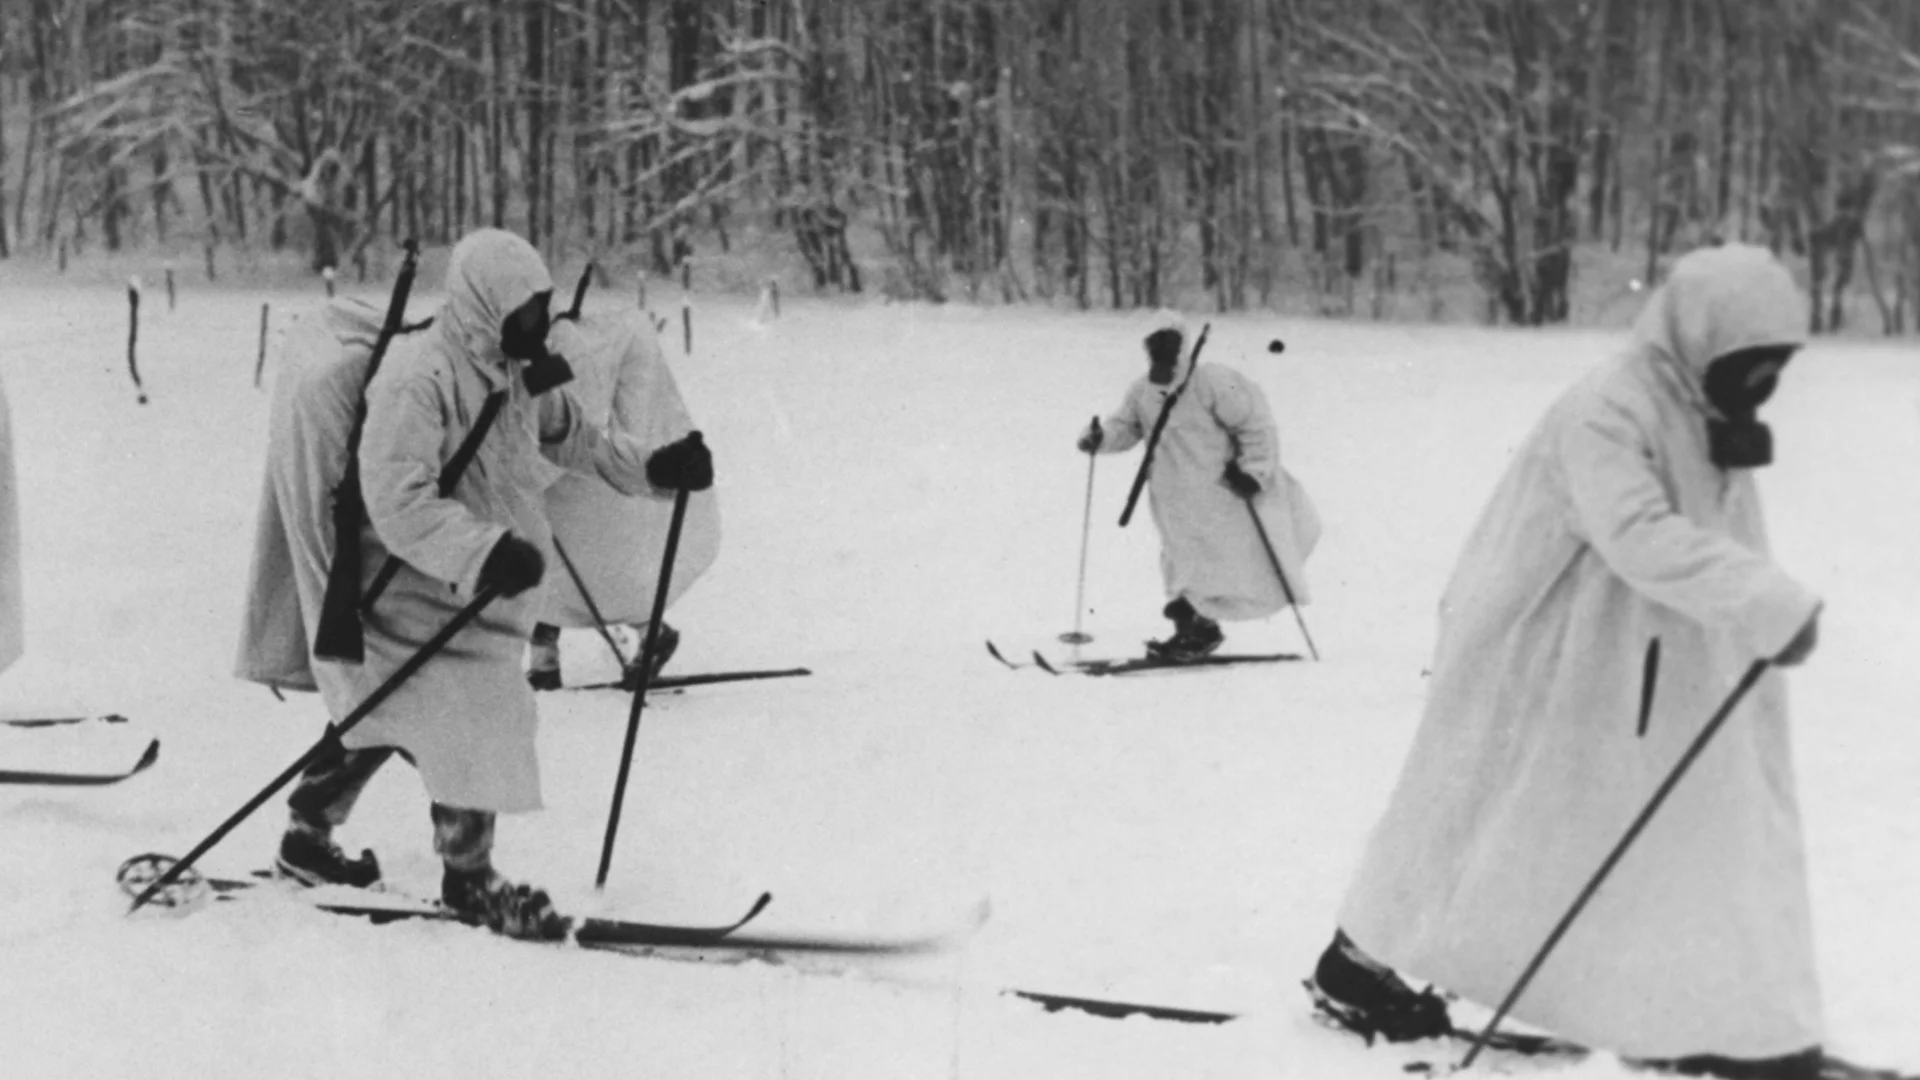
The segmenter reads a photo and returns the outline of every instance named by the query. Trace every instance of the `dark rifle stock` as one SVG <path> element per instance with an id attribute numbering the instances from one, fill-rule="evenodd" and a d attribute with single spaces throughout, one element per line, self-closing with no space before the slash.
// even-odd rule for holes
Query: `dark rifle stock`
<path id="1" fill-rule="evenodd" d="M 1189 360 L 1189 369 L 1182 381 L 1167 397 L 1145 445 L 1140 465 L 1118 524 L 1123 528 L 1128 525 L 1148 479 L 1155 452 L 1173 409 L 1184 392 L 1197 370 L 1200 355 L 1210 330 L 1210 324 L 1206 324 L 1197 338 Z"/>
<path id="2" fill-rule="evenodd" d="M 347 446 L 347 459 L 342 479 L 333 492 L 332 515 L 334 550 L 313 645 L 314 656 L 324 659 L 357 663 L 364 661 L 364 641 L 359 616 L 359 590 L 363 564 L 359 538 L 367 517 L 359 476 L 358 455 L 367 417 L 366 394 L 392 341 L 403 328 L 406 305 L 417 269 L 418 241 L 409 239 L 380 332 L 372 349 Z"/>

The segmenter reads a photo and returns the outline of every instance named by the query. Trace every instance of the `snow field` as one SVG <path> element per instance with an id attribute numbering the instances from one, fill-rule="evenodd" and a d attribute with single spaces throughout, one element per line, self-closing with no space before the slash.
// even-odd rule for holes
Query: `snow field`
<path id="1" fill-rule="evenodd" d="M 716 458 L 724 536 L 719 562 L 671 613 L 685 636 L 673 671 L 809 666 L 812 678 L 698 688 L 648 703 L 607 891 L 592 888 L 629 700 L 614 692 L 542 695 L 545 812 L 503 821 L 497 862 L 575 909 L 667 921 L 716 921 L 770 889 L 767 930 L 913 931 L 950 924 L 985 896 L 994 915 L 965 953 L 823 973 L 816 961 L 708 965 L 560 953 L 442 925 L 365 926 L 277 900 L 170 919 L 122 919 L 112 870 L 138 851 L 184 852 L 303 751 L 324 719 L 309 695 L 282 702 L 229 676 L 260 475 L 267 393 L 251 385 L 261 299 L 281 324 L 310 295 L 183 292 L 178 312 L 144 304 L 140 367 L 153 403 L 138 407 L 125 368 L 125 300 L 118 291 L 26 286 L 9 291 L 0 369 L 12 405 L 26 542 L 28 656 L 0 681 L 0 713 L 80 705 L 137 717 L 128 761 L 148 734 L 165 741 L 160 765 L 116 789 L 0 791 L 0 1044 L 25 1076 L 566 1077 L 1389 1077 L 1434 1047 L 1365 1050 L 1314 1025 L 1297 985 L 1329 935 L 1342 888 L 1417 722 L 1435 607 L 1453 556 L 1510 451 L 1554 394 L 1607 351 L 1615 336 L 1216 317 L 1205 357 L 1252 372 L 1275 406 L 1285 462 L 1312 492 L 1327 523 L 1306 616 L 1325 663 L 1098 681 L 1001 670 L 981 645 L 1067 656 L 1087 468 L 1072 439 L 1141 370 L 1137 316 L 787 301 L 783 319 L 755 324 L 750 303 L 696 300 L 696 355 L 684 358 L 672 325 L 666 353 Z M 1799 753 L 1833 1047 L 1866 1060 L 1920 1064 L 1905 988 L 1919 943 L 1903 916 L 1916 868 L 1911 597 L 1920 594 L 1912 476 L 1920 414 L 1901 348 L 1821 341 L 1793 365 L 1770 412 L 1782 461 L 1762 479 L 1781 561 L 1827 597 L 1821 651 L 1794 680 Z M 1139 455 L 1098 459 L 1087 582 L 1089 655 L 1125 654 L 1164 630 L 1151 520 L 1114 528 Z M 399 764 L 376 780 L 341 839 L 375 848 L 396 885 L 429 892 L 438 882 L 418 779 Z M 1010 987 L 1236 1011 L 1245 1019 L 1219 1028 L 1054 1014 L 997 992 Z M 278 796 L 204 860 L 228 874 L 268 862 L 284 814 Z M 1291 616 L 1227 627 L 1234 651 L 1302 648 Z M 564 661 L 579 680 L 611 675 L 612 661 L 591 633 L 570 633 Z M 1602 1059 L 1569 1071 L 1584 1080 L 1623 1075 Z"/>

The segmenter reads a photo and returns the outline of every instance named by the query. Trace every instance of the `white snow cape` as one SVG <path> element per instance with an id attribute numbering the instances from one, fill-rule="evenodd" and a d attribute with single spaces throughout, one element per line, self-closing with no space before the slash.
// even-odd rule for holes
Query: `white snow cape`
<path id="1" fill-rule="evenodd" d="M 546 490 L 546 506 L 555 539 L 573 563 L 601 616 L 611 623 L 643 623 L 650 617 L 671 515 L 671 493 L 650 491 L 634 496 L 623 495 L 597 477 L 570 471 Z M 554 349 L 567 357 L 576 375 L 569 387 L 584 410 L 586 421 L 655 449 L 682 437 L 696 428 L 664 358 L 656 334 L 638 311 L 625 315 L 583 314 L 579 320 L 556 324 L 550 339 Z M 710 568 L 719 553 L 720 523 L 716 491 L 711 489 L 690 494 L 667 598 L 670 606 Z M 550 568 L 541 620 L 562 627 L 592 627 L 593 614 L 570 574 L 561 565 Z"/>
<path id="2" fill-rule="evenodd" d="M 1772 562 L 1752 473 L 1717 469 L 1709 460 L 1701 377 L 1711 360 L 1747 346 L 1800 342 L 1806 309 L 1787 272 L 1763 249 L 1730 245 L 1684 257 L 1638 321 L 1631 346 L 1564 394 L 1521 446 L 1467 542 L 1441 603 L 1441 626 L 1425 713 L 1386 815 L 1376 827 L 1339 921 L 1362 949 L 1398 969 L 1491 1007 L 1504 997 L 1547 935 L 1747 667 L 1780 651 L 1817 610 L 1818 600 Z M 1796 1052 L 1822 1040 L 1802 832 L 1791 759 L 1784 678 L 1770 673 L 1747 695 L 1543 966 L 1511 1015 L 1581 1043 L 1633 1057 L 1666 1058 L 1704 1053 L 1755 1059 Z M 1644 734 L 1639 730 L 1644 658 L 1657 638 L 1664 658 Z"/>

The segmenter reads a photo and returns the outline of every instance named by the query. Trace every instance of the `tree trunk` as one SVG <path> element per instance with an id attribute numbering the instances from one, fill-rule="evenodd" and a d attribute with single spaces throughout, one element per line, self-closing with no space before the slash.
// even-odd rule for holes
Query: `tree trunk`
<path id="1" fill-rule="evenodd" d="M 488 136 L 486 148 L 487 168 L 484 174 L 486 183 L 490 186 L 492 227 L 502 229 L 506 227 L 508 196 L 508 180 L 505 169 L 507 69 L 505 31 L 506 18 L 505 0 L 493 0 L 493 16 L 489 21 L 490 65 L 492 72 L 489 91 Z"/>
<path id="2" fill-rule="evenodd" d="M 4 120 L 8 103 L 5 92 L 6 84 L 4 73 L 0 73 L 0 259 L 11 258 L 11 246 L 5 220 L 7 156 Z M 5 33 L 6 29 L 5 19 L 0 17 L 0 59 L 4 59 L 7 54 Z"/>
<path id="3" fill-rule="evenodd" d="M 105 188 L 101 202 L 102 214 L 102 233 L 109 252 L 120 252 L 125 239 L 122 230 L 123 216 L 125 212 L 124 196 L 126 185 L 124 167 L 109 164 L 105 170 Z"/>
<path id="4" fill-rule="evenodd" d="M 522 25 L 523 30 L 526 139 L 522 156 L 523 179 L 526 201 L 526 238 L 536 248 L 541 248 L 544 242 L 545 207 L 543 201 L 548 169 L 545 159 L 547 136 L 545 92 L 547 36 L 545 0 L 526 0 Z"/>

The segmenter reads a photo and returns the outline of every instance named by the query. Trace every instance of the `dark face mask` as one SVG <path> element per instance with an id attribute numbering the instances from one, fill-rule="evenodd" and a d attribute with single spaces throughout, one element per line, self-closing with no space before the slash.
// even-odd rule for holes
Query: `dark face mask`
<path id="1" fill-rule="evenodd" d="M 1796 349 L 1792 346 L 1766 346 L 1730 353 L 1711 362 L 1703 379 L 1704 394 L 1721 416 L 1708 420 L 1709 452 L 1715 466 L 1722 469 L 1750 469 L 1766 466 L 1773 461 L 1773 443 L 1770 429 L 1758 419 L 1757 412 L 1776 390 L 1779 373 Z"/>
<path id="2" fill-rule="evenodd" d="M 572 380 L 573 372 L 565 358 L 548 350 L 546 340 L 551 324 L 548 308 L 551 293 L 539 293 L 506 317 L 502 325 L 500 344 L 502 352 L 511 360 L 521 362 L 523 383 L 530 394 L 538 396 Z"/>
<path id="3" fill-rule="evenodd" d="M 1178 330 L 1162 329 L 1149 335 L 1145 342 L 1149 357 L 1149 380 L 1156 385 L 1167 385 L 1171 383 L 1179 362 L 1183 336 Z"/>

